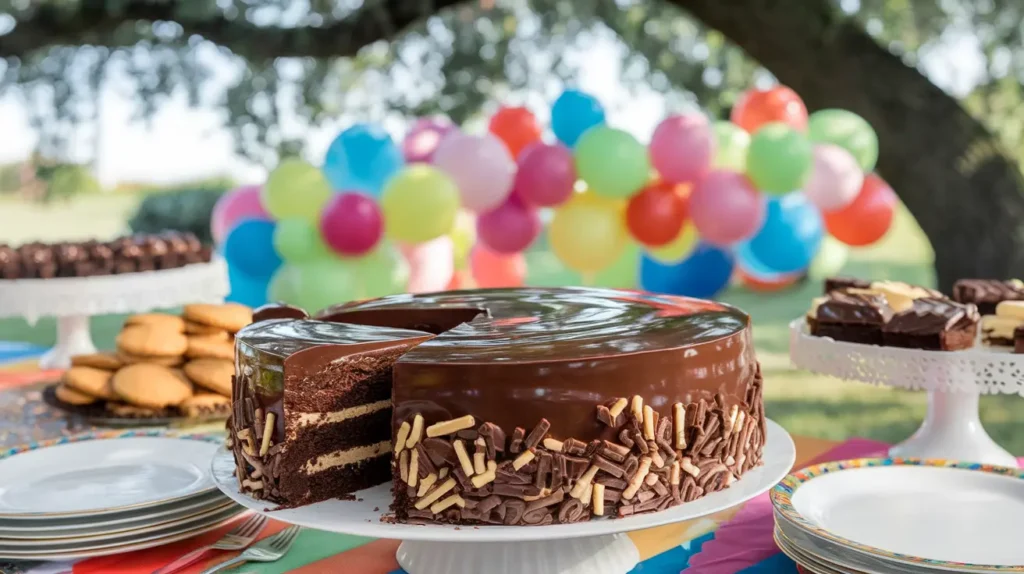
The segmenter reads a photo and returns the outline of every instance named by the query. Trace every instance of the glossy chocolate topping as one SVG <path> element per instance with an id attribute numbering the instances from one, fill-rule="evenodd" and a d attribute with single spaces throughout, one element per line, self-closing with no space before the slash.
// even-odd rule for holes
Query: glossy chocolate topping
<path id="1" fill-rule="evenodd" d="M 893 311 L 883 295 L 871 294 L 852 294 L 841 291 L 832 293 L 828 299 L 817 306 L 815 318 L 820 322 L 827 323 L 857 324 L 864 325 L 883 325 L 892 317 Z"/>
<path id="2" fill-rule="evenodd" d="M 977 323 L 980 317 L 976 308 L 973 304 L 962 305 L 945 299 L 923 298 L 914 301 L 913 307 L 909 310 L 894 315 L 884 328 L 886 332 L 905 334 L 926 334 L 937 333 L 951 329 L 962 324 Z"/>
<path id="3" fill-rule="evenodd" d="M 953 290 L 953 300 L 962 303 L 989 303 L 994 304 L 1006 300 L 1024 300 L 1024 286 L 1018 281 L 1010 281 L 979 279 L 961 279 L 955 283 Z"/>
<path id="4" fill-rule="evenodd" d="M 252 322 L 256 323 L 273 319 L 305 319 L 309 317 L 306 311 L 298 307 L 279 302 L 277 303 L 270 303 L 257 308 L 253 312 Z"/>

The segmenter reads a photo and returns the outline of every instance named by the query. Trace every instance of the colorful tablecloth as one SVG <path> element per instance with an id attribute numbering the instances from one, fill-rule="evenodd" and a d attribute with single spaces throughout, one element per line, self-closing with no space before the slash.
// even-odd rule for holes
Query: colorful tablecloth
<path id="1" fill-rule="evenodd" d="M 772 540 L 772 516 L 770 503 L 766 494 L 743 505 L 698 520 L 630 533 L 643 561 L 632 571 L 637 574 L 676 574 L 682 571 L 697 574 L 733 574 L 738 572 L 788 574 L 797 573 L 795 564 L 779 552 Z M 301 574 L 401 574 L 394 555 L 399 542 L 304 529 L 287 557 L 273 564 L 250 564 L 231 571 L 270 574 L 289 572 Z M 36 400 L 39 383 L 54 379 L 58 373 L 41 373 L 32 361 L 42 350 L 21 345 L 0 344 L 0 422 L 0 446 L 9 446 L 27 436 L 37 440 L 83 429 L 68 428 L 59 415 Z M 147 574 L 198 547 L 211 543 L 235 526 L 233 522 L 213 532 L 184 541 L 153 549 L 74 562 L 0 564 L 0 572 L 21 572 L 33 574 Z M 813 463 L 884 453 L 885 444 L 857 439 L 840 443 L 794 436 L 797 448 L 797 467 Z M 192 574 L 231 557 L 234 553 L 216 553 L 204 562 L 183 571 Z M 272 535 L 287 525 L 275 521 L 262 532 L 262 537 Z"/>

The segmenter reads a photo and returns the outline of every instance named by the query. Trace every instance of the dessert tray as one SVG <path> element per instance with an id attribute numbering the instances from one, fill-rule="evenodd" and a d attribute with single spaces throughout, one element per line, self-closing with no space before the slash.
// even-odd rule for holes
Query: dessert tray
<path id="1" fill-rule="evenodd" d="M 44 403 L 63 412 L 70 417 L 78 418 L 92 425 L 119 428 L 166 426 L 181 427 L 223 421 L 228 418 L 227 414 L 219 415 L 210 415 L 199 417 L 188 417 L 181 414 L 174 408 L 167 409 L 165 413 L 155 416 L 119 416 L 107 408 L 104 404 L 78 405 L 73 405 L 62 402 L 57 398 L 55 390 L 60 384 L 55 382 L 42 390 L 42 399 Z"/>
<path id="2" fill-rule="evenodd" d="M 639 554 L 626 532 L 695 519 L 738 505 L 767 491 L 789 472 L 795 459 L 795 447 L 787 432 L 775 422 L 769 420 L 762 466 L 749 471 L 727 489 L 663 511 L 617 519 L 604 519 L 568 524 L 540 526 L 466 526 L 398 524 L 382 520 L 387 514 L 392 500 L 390 483 L 355 493 L 356 500 L 332 500 L 298 508 L 277 510 L 268 508 L 268 503 L 241 494 L 234 474 L 235 466 L 231 453 L 222 447 L 212 461 L 214 481 L 225 494 L 243 506 L 281 521 L 312 528 L 355 535 L 403 540 L 397 554 L 398 563 L 410 574 L 468 574 L 472 573 L 507 574 L 530 572 L 536 574 L 625 574 L 639 563 Z"/>
<path id="3" fill-rule="evenodd" d="M 22 317 L 32 324 L 42 317 L 57 317 L 57 341 L 55 346 L 40 359 L 40 366 L 45 369 L 68 368 L 72 356 L 92 353 L 96 351 L 89 332 L 89 316 L 116 313 L 135 313 L 178 306 L 188 303 L 221 303 L 230 291 L 226 263 L 220 257 L 215 257 L 208 263 L 195 263 L 180 268 L 113 275 L 41 279 L 0 280 L 0 318 Z"/>
<path id="4" fill-rule="evenodd" d="M 1017 466 L 1016 458 L 993 441 L 982 425 L 979 415 L 979 399 L 981 394 L 1024 394 L 1024 354 L 1014 354 L 1006 350 L 978 346 L 963 351 L 935 351 L 870 345 L 836 341 L 830 338 L 813 336 L 809 333 L 804 319 L 796 319 L 790 325 L 790 358 L 795 367 L 841 379 L 928 392 L 928 405 L 925 420 L 912 437 L 890 449 L 889 456 L 960 460 L 1013 467 Z"/>

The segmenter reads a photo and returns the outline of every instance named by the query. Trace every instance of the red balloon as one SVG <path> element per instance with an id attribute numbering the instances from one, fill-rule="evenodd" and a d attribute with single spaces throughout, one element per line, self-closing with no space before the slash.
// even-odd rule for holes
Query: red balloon
<path id="1" fill-rule="evenodd" d="M 807 128 L 808 116 L 806 106 L 798 95 L 789 88 L 781 85 L 765 90 L 751 89 L 744 93 L 732 109 L 730 118 L 732 122 L 750 133 L 754 133 L 758 128 L 767 123 L 774 122 L 781 122 L 804 132 Z"/>
<path id="2" fill-rule="evenodd" d="M 649 185 L 630 199 L 626 211 L 626 224 L 632 236 L 639 242 L 647 246 L 655 247 L 667 244 L 677 237 L 687 217 L 687 196 L 682 187 L 662 182 Z"/>
<path id="3" fill-rule="evenodd" d="M 537 211 L 524 204 L 518 197 L 512 196 L 505 203 L 494 210 L 481 214 L 477 219 L 477 235 L 480 241 L 493 251 L 504 254 L 516 253 L 526 250 L 541 232 L 541 222 Z"/>
<path id="4" fill-rule="evenodd" d="M 367 253 L 377 244 L 383 233 L 383 221 L 381 211 L 374 199 L 359 193 L 349 192 L 333 195 L 323 209 L 320 221 L 320 230 L 325 243 L 340 255 L 355 256 Z"/>
<path id="5" fill-rule="evenodd" d="M 890 229 L 898 202 L 898 198 L 890 186 L 876 174 L 867 174 L 860 191 L 852 203 L 840 210 L 823 214 L 826 228 L 836 239 L 850 246 L 864 246 L 872 244 L 882 238 Z"/>
<path id="6" fill-rule="evenodd" d="M 542 130 L 533 114 L 526 107 L 502 107 L 491 119 L 489 125 L 489 131 L 503 141 L 514 159 L 518 157 L 519 153 L 530 144 L 541 140 Z"/>
<path id="7" fill-rule="evenodd" d="M 802 273 L 785 274 L 773 279 L 764 279 L 758 278 L 738 268 L 737 273 L 740 283 L 749 289 L 756 292 L 774 292 L 782 290 L 791 286 L 800 280 Z"/>
<path id="8" fill-rule="evenodd" d="M 472 276 L 478 287 L 484 288 L 507 287 L 517 287 L 522 286 L 525 280 L 527 268 L 525 258 L 522 253 L 508 254 L 502 254 L 494 252 L 482 245 L 478 244 L 472 250 L 470 256 L 470 265 Z"/>

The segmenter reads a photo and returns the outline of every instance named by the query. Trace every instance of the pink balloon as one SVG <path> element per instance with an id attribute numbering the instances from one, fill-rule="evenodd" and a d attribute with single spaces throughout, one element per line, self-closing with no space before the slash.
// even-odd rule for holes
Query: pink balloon
<path id="1" fill-rule="evenodd" d="M 458 186 L 464 207 L 472 211 L 485 212 L 496 208 L 502 204 L 510 193 L 516 165 L 503 142 L 492 135 L 477 136 L 459 133 L 452 133 L 442 141 L 433 157 L 433 163 L 451 177 Z"/>
<path id="2" fill-rule="evenodd" d="M 410 274 L 407 290 L 411 293 L 428 293 L 446 290 L 451 282 L 455 273 L 454 262 L 454 249 L 452 239 L 445 235 L 423 243 L 412 245 L 401 245 L 400 248 L 409 264 Z"/>
<path id="3" fill-rule="evenodd" d="M 477 219 L 477 235 L 480 241 L 489 248 L 497 253 L 510 254 L 524 251 L 539 235 L 541 228 L 541 223 L 537 211 L 528 207 L 513 195 L 502 205 L 496 209 L 480 215 Z"/>
<path id="4" fill-rule="evenodd" d="M 765 219 L 766 209 L 764 200 L 746 176 L 734 172 L 722 170 L 711 170 L 694 188 L 689 199 L 689 214 L 700 236 L 708 242 L 722 246 L 729 245 L 751 237 L 759 231 Z"/>
<path id="5" fill-rule="evenodd" d="M 863 184 L 864 174 L 854 156 L 845 149 L 833 144 L 819 144 L 814 147 L 811 173 L 803 189 L 809 200 L 824 212 L 837 211 L 851 204 L 856 198 Z"/>
<path id="6" fill-rule="evenodd" d="M 420 118 L 414 124 L 403 141 L 402 146 L 403 155 L 407 163 L 424 162 L 430 162 L 442 140 L 456 128 L 444 118 Z"/>
<path id="7" fill-rule="evenodd" d="M 655 130 L 649 146 L 651 163 L 665 181 L 671 183 L 694 183 L 700 180 L 710 169 L 715 147 L 715 137 L 708 119 L 702 114 L 673 115 L 662 121 Z"/>
<path id="8" fill-rule="evenodd" d="M 242 219 L 250 219 L 273 220 L 272 216 L 264 209 L 259 198 L 261 186 L 255 185 L 249 185 L 236 188 L 221 195 L 214 207 L 211 214 L 211 232 L 215 243 L 222 244 L 229 231 Z"/>
<path id="9" fill-rule="evenodd" d="M 538 142 L 530 145 L 522 151 L 518 159 L 518 169 L 514 182 L 514 195 L 531 205 L 546 207 L 559 205 L 571 197 L 577 177 L 572 152 L 562 144 L 547 144 Z"/>
<path id="10" fill-rule="evenodd" d="M 526 262 L 523 253 L 509 254 L 498 254 L 479 244 L 472 249 L 470 256 L 470 266 L 473 278 L 479 287 L 483 288 L 504 287 L 515 287 L 522 286 L 526 276 Z"/>
<path id="11" fill-rule="evenodd" d="M 351 256 L 362 255 L 372 250 L 383 234 L 383 221 L 379 207 L 373 199 L 359 193 L 350 192 L 333 195 L 323 209 L 320 220 L 320 230 L 325 243 L 339 254 Z"/>

